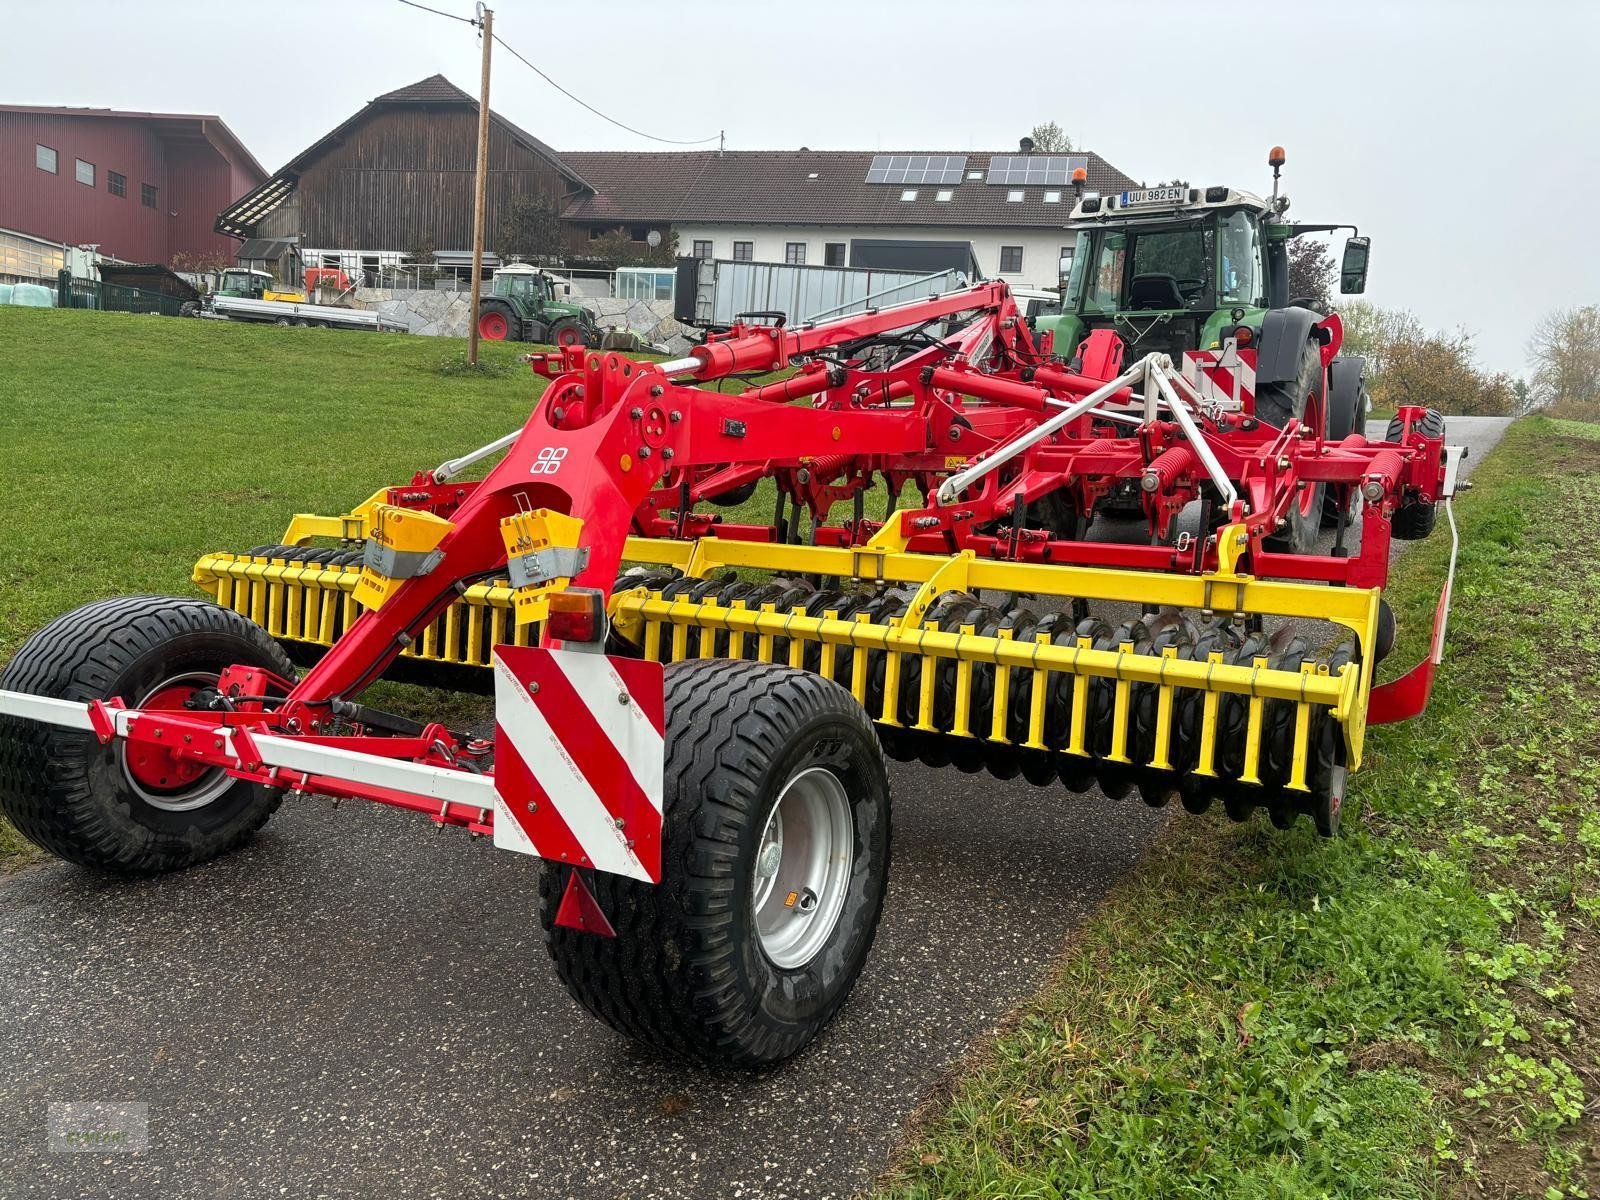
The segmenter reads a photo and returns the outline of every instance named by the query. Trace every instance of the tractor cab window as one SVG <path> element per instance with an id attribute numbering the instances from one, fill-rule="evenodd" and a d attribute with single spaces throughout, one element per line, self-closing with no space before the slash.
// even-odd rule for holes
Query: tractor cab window
<path id="1" fill-rule="evenodd" d="M 1170 228 L 1130 233 L 1133 243 L 1131 276 L 1127 308 L 1158 310 L 1186 309 L 1205 296 L 1210 269 L 1212 236 L 1209 227 L 1197 225 L 1185 228 Z"/>
<path id="2" fill-rule="evenodd" d="M 493 280 L 493 291 L 496 296 L 531 298 L 533 294 L 532 287 L 536 277 L 520 273 L 497 273 Z"/>
<path id="3" fill-rule="evenodd" d="M 1116 311 L 1120 306 L 1126 257 L 1126 235 L 1119 233 L 1108 233 L 1101 236 L 1084 300 L 1085 310 L 1108 313 Z M 1075 256 L 1075 270 L 1077 262 L 1082 260 Z"/>
<path id="4" fill-rule="evenodd" d="M 1221 252 L 1219 266 L 1218 294 L 1221 303 L 1235 302 L 1253 306 L 1260 302 L 1261 296 L 1259 232 L 1254 221 L 1244 212 L 1233 212 L 1220 221 Z"/>

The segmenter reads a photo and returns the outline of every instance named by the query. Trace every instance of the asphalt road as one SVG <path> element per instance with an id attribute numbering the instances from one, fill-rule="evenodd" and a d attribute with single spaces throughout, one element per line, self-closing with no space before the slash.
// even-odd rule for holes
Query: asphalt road
<path id="1" fill-rule="evenodd" d="M 223 860 L 159 881 L 114 882 L 52 862 L 0 880 L 0 1193 L 8 1197 L 561 1197 L 848 1196 L 882 1169 L 906 1119 L 961 1055 L 1039 985 L 1078 921 L 1135 861 L 1165 815 L 1139 804 L 907 765 L 891 772 L 897 805 L 892 886 L 873 956 L 841 1018 L 797 1061 L 766 1075 L 706 1073 L 652 1056 L 580 1013 L 553 977 L 534 918 L 537 864 L 393 810 L 290 801 L 250 847 Z M 68 1099 L 148 1103 L 151 1149 L 141 1154 L 48 1153 L 45 1106 Z M 1502 434 L 1504 421 L 1454 418 L 1450 438 L 1472 446 L 1469 469 Z"/>

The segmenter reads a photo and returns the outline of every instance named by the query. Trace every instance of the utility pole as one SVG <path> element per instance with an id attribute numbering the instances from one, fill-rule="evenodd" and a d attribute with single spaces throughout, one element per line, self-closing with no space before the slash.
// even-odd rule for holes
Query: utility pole
<path id="1" fill-rule="evenodd" d="M 490 99 L 490 74 L 493 12 L 480 3 L 478 7 L 482 54 L 481 77 L 476 164 L 468 363 L 475 366 L 478 362 L 479 320 L 486 208 Z"/>

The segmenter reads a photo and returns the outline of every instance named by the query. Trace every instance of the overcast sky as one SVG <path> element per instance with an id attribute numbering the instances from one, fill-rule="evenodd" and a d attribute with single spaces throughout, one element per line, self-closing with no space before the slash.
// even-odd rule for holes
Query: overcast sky
<path id="1" fill-rule="evenodd" d="M 1269 189 L 1266 148 L 1284 144 L 1292 218 L 1356 223 L 1374 242 L 1369 299 L 1414 310 L 1432 327 L 1471 327 L 1486 365 L 1519 373 L 1531 325 L 1549 307 L 1600 302 L 1600 2 L 1591 0 L 1333 2 L 1218 5 L 1160 2 L 984 4 L 966 0 L 815 0 L 727 3 L 710 0 L 500 0 L 495 32 L 569 89 L 617 119 L 658 137 L 697 138 L 726 130 L 729 148 L 1008 150 L 1035 122 L 1056 119 L 1074 139 L 1135 177 Z M 475 93 L 479 58 L 474 29 L 388 0 L 0 0 L 0 89 L 10 101 L 220 114 L 270 172 L 377 95 L 439 71 Z M 508 54 L 496 54 L 492 106 L 558 149 L 667 148 L 605 123 L 553 90 Z M 424 0 L 434 8 L 470 16 L 470 0 Z"/>

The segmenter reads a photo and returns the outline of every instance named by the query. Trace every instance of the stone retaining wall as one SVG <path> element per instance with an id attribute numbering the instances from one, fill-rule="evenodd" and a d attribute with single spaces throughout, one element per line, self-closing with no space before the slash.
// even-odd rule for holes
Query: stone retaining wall
<path id="1" fill-rule="evenodd" d="M 354 295 L 358 305 L 378 312 L 386 324 L 406 327 L 413 335 L 467 337 L 470 293 L 425 290 L 359 288 Z M 685 328 L 672 317 L 673 302 L 581 297 L 581 302 L 593 315 L 601 330 L 624 329 L 637 335 L 644 347 L 679 356 L 692 345 Z"/>

